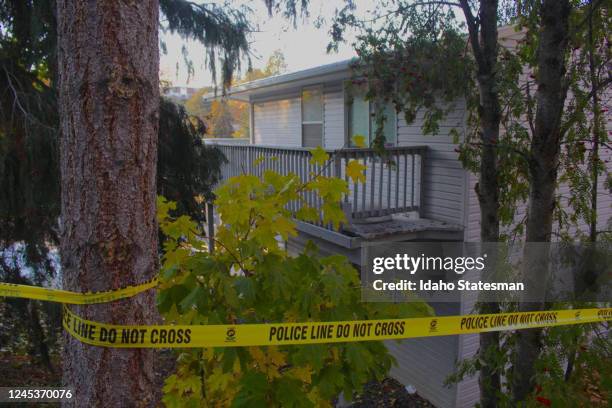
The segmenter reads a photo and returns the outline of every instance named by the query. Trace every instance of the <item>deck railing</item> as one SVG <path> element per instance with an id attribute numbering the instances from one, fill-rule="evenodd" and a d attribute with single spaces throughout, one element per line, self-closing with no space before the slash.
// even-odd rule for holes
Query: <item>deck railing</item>
<path id="1" fill-rule="evenodd" d="M 423 146 L 395 147 L 385 149 L 385 155 L 381 156 L 372 149 L 352 148 L 327 151 L 330 156 L 329 162 L 322 166 L 310 164 L 311 155 L 308 149 L 296 147 L 283 147 L 256 145 L 233 145 L 221 143 L 210 143 L 217 146 L 229 161 L 222 168 L 222 179 L 245 173 L 261 176 L 267 168 L 285 175 L 291 173 L 298 175 L 303 182 L 313 173 L 342 178 L 348 182 L 350 191 L 343 199 L 344 205 L 353 219 L 360 219 L 420 210 L 422 198 L 422 178 L 425 152 L 427 148 Z M 365 174 L 366 183 L 354 183 L 347 176 L 345 169 L 349 160 L 356 160 L 366 166 Z M 321 202 L 314 192 L 304 192 L 303 198 L 308 205 L 316 208 L 321 206 Z M 299 208 L 300 202 L 290 203 L 289 209 L 296 212 Z"/>

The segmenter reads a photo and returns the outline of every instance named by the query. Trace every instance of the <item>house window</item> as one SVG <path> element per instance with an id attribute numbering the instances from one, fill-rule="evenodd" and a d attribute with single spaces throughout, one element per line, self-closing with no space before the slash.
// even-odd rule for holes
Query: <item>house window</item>
<path id="1" fill-rule="evenodd" d="M 360 135 L 365 137 L 365 143 L 368 147 L 374 138 L 376 133 L 376 113 L 374 104 L 365 99 L 365 93 L 357 91 L 348 102 L 348 132 L 349 146 L 354 147 L 353 136 Z M 383 108 L 386 118 L 383 129 L 386 146 L 395 146 L 397 143 L 397 124 L 396 113 L 393 103 L 385 103 Z"/>
<path id="2" fill-rule="evenodd" d="M 302 143 L 303 147 L 315 147 L 323 145 L 323 96 L 321 87 L 317 87 L 315 88 L 306 88 L 302 90 Z"/>

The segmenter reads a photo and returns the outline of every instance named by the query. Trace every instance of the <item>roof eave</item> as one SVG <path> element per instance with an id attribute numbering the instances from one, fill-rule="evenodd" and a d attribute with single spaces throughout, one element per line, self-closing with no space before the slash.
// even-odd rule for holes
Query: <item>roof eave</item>
<path id="1" fill-rule="evenodd" d="M 292 88 L 306 86 L 338 80 L 346 79 L 350 77 L 350 64 L 354 59 L 350 59 L 334 63 L 286 74 L 261 79 L 242 84 L 228 90 L 225 96 L 229 99 L 233 99 L 245 101 L 249 101 L 254 94 L 262 94 L 277 91 L 284 88 Z M 211 93 L 203 96 L 203 101 L 209 101 L 222 96 Z"/>

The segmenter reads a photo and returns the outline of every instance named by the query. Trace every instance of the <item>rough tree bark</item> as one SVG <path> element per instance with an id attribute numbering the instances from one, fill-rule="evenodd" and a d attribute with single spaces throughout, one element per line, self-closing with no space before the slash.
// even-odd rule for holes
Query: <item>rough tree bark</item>
<path id="1" fill-rule="evenodd" d="M 158 0 L 57 0 L 58 31 L 58 56 L 61 133 L 61 248 L 64 288 L 75 291 L 103 291 L 141 283 L 153 277 L 157 270 L 157 227 L 155 218 L 157 141 L 159 106 L 158 72 L 159 66 L 158 43 Z M 66 336 L 64 356 L 64 385 L 75 388 L 74 397 L 67 405 L 80 407 L 113 406 L 152 406 L 157 402 L 158 390 L 154 381 L 153 352 L 148 350 L 127 350 L 91 347 Z M 132 298 L 106 304 L 75 307 L 79 315 L 87 319 L 118 324 L 140 324 L 155 321 L 154 293 L 150 291 Z"/>
<path id="2" fill-rule="evenodd" d="M 569 19 L 571 8 L 569 0 L 544 0 L 541 5 L 540 20 L 539 45 L 537 59 L 537 83 L 535 128 L 530 147 L 529 179 L 530 185 L 526 226 L 526 243 L 550 242 L 551 238 L 561 138 L 561 122 L 567 91 L 565 79 L 568 41 Z M 523 401 L 533 389 L 535 370 L 534 364 L 539 355 L 541 347 L 541 329 L 519 330 L 513 363 L 512 396 L 515 403 Z M 542 256 L 542 247 L 526 245 L 523 257 L 523 278 L 526 288 L 526 295 L 533 299 L 538 294 L 530 293 L 530 288 L 541 286 L 536 284 L 548 270 L 549 261 L 547 256 Z M 521 302 L 520 311 L 543 310 L 544 301 Z"/>
<path id="3" fill-rule="evenodd" d="M 471 43 L 477 66 L 477 82 L 480 99 L 479 113 L 481 150 L 479 179 L 477 194 L 479 201 L 481 221 L 480 226 L 480 238 L 482 243 L 499 242 L 499 197 L 497 151 L 501 114 L 496 75 L 498 51 L 497 19 L 498 0 L 481 0 L 478 19 L 472 15 L 468 0 L 462 0 L 461 5 L 466 18 Z M 499 332 L 480 333 L 479 356 L 481 367 L 479 375 L 480 403 L 483 408 L 496 407 L 501 385 L 500 371 L 490 356 L 499 352 Z M 499 303 L 494 302 L 481 302 L 479 306 L 480 313 L 500 313 Z M 495 264 L 490 258 L 489 265 Z"/>

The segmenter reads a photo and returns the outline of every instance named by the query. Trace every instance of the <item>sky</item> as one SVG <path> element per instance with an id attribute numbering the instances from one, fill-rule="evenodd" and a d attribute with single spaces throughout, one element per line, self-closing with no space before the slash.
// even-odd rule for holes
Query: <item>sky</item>
<path id="1" fill-rule="evenodd" d="M 327 54 L 326 47 L 329 41 L 329 29 L 335 10 L 342 7 L 344 0 L 310 0 L 310 17 L 306 20 L 299 19 L 297 28 L 278 14 L 270 18 L 262 0 L 253 0 L 249 1 L 234 1 L 238 4 L 248 4 L 253 10 L 252 20 L 259 31 L 251 34 L 250 38 L 253 55 L 252 63 L 254 68 L 263 68 L 271 54 L 278 49 L 284 54 L 288 72 L 294 71 L 343 60 L 355 56 L 351 43 L 352 35 L 347 36 L 348 42 L 340 46 L 337 53 Z M 166 43 L 167 54 L 161 54 L 160 67 L 160 78 L 169 81 L 175 86 L 203 87 L 212 84 L 212 76 L 204 63 L 204 48 L 200 43 L 182 40 L 178 35 L 163 33 L 160 38 Z M 194 65 L 195 75 L 188 80 L 187 70 L 183 61 L 182 48 L 184 44 Z M 359 0 L 358 13 L 366 13 L 376 0 Z M 314 23 L 318 16 L 324 17 L 324 24 L 319 28 L 315 27 Z"/>

